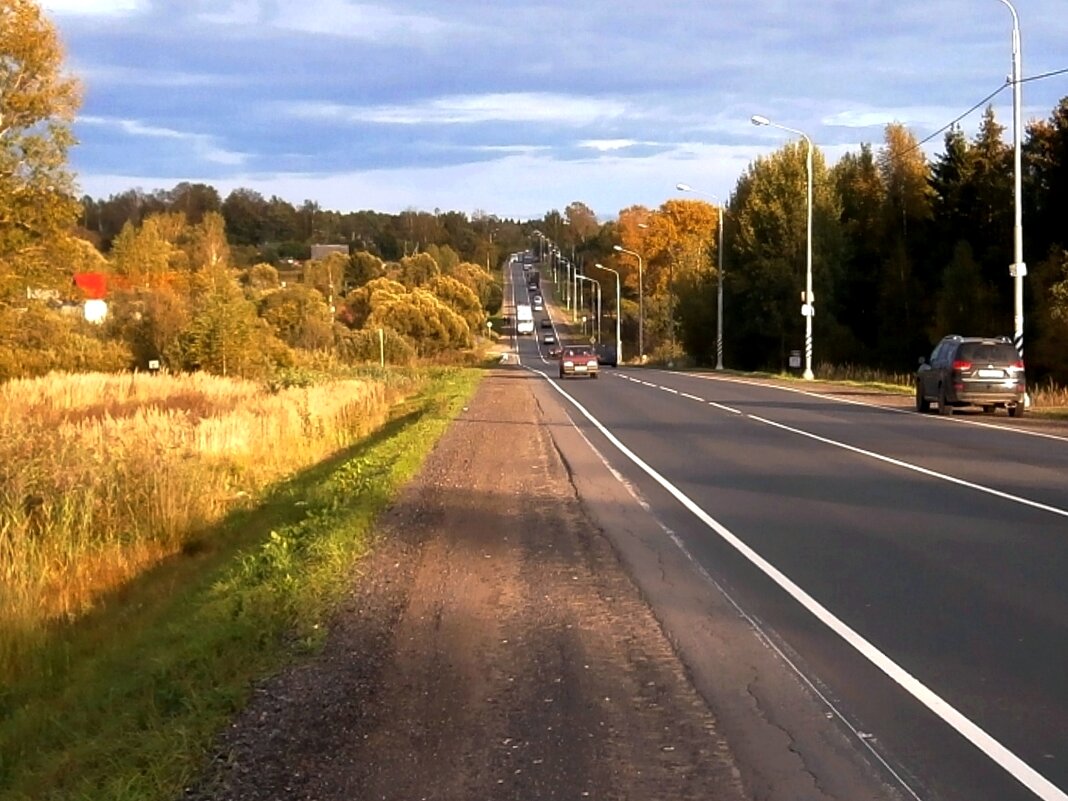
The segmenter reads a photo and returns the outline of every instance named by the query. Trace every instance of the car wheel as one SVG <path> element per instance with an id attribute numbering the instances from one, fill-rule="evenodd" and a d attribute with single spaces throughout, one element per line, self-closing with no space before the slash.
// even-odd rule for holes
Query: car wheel
<path id="1" fill-rule="evenodd" d="M 561 370 L 559 373 L 559 378 L 563 379 L 565 377 L 565 373 Z"/>
<path id="2" fill-rule="evenodd" d="M 591 376 L 592 379 L 596 379 L 598 378 L 598 374 L 596 373 L 592 373 Z"/>
<path id="3" fill-rule="evenodd" d="M 926 413 L 930 411 L 930 401 L 927 400 L 923 392 L 922 384 L 918 382 L 916 386 L 916 411 L 920 413 Z"/>
<path id="4" fill-rule="evenodd" d="M 946 398 L 945 387 L 940 387 L 939 393 L 938 410 L 940 415 L 952 415 L 952 408 L 949 404 Z"/>
<path id="5" fill-rule="evenodd" d="M 985 415 L 991 415 L 995 413 L 996 407 L 991 404 L 987 404 L 982 406 L 982 410 Z"/>
<path id="6" fill-rule="evenodd" d="M 1021 402 L 1019 402 L 1014 405 L 1008 407 L 1008 413 L 1010 417 L 1018 418 L 1024 416 L 1024 404 Z"/>

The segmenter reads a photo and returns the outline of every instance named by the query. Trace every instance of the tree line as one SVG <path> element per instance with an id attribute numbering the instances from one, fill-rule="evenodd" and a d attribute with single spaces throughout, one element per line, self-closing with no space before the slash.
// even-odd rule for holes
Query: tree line
<path id="1" fill-rule="evenodd" d="M 944 152 L 929 160 L 912 133 L 901 124 L 887 124 L 880 147 L 865 144 L 830 167 L 817 147 L 814 152 L 813 261 L 815 307 L 814 334 L 817 361 L 908 371 L 946 333 L 1012 336 L 1013 326 L 1013 151 L 989 106 L 974 137 L 954 128 L 945 135 Z M 636 341 L 637 259 L 611 250 L 614 242 L 643 256 L 646 350 L 662 358 L 689 358 L 700 364 L 714 363 L 719 259 L 718 214 L 723 213 L 724 340 L 728 367 L 785 369 L 790 351 L 802 348 L 804 321 L 800 313 L 806 272 L 806 144 L 797 141 L 751 163 L 724 206 L 680 197 L 654 209 L 637 206 L 626 209 L 579 259 L 583 264 L 600 261 L 623 271 L 628 295 L 623 310 L 627 340 Z M 1048 118 L 1030 123 L 1023 141 L 1023 210 L 1027 275 L 1025 283 L 1026 356 L 1030 373 L 1068 383 L 1068 226 L 1068 98 L 1063 99 Z"/>

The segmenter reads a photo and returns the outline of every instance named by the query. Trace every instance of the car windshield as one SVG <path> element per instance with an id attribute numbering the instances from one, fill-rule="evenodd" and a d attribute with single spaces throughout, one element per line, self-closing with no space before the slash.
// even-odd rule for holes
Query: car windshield
<path id="1" fill-rule="evenodd" d="M 576 347 L 574 348 L 568 348 L 563 352 L 568 356 L 592 356 L 593 354 L 591 349 L 587 348 L 580 348 Z"/>
<path id="2" fill-rule="evenodd" d="M 961 360 L 984 364 L 1007 363 L 1012 364 L 1019 358 L 1015 349 L 1010 343 L 980 343 L 962 343 L 958 356 Z"/>

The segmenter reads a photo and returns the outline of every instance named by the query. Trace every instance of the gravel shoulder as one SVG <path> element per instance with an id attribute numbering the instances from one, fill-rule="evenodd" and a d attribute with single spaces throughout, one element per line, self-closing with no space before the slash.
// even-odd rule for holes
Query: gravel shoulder
<path id="1" fill-rule="evenodd" d="M 350 594 L 335 618 L 323 653 L 260 685 L 251 703 L 219 740 L 215 759 L 187 798 L 208 801 L 223 799 L 528 799 L 700 799 L 729 801 L 748 798 L 734 756 L 718 724 L 608 540 L 586 514 L 527 382 L 538 380 L 517 370 L 501 369 L 487 376 L 472 402 L 439 443 L 422 470 L 381 520 L 376 547 L 354 574 Z"/>

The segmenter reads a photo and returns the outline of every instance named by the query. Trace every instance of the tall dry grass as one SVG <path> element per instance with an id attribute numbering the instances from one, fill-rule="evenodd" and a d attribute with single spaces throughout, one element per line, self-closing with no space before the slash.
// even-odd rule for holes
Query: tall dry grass
<path id="1" fill-rule="evenodd" d="M 114 589 L 161 560 L 188 547 L 227 512 L 286 475 L 317 462 L 382 424 L 394 402 L 423 385 L 418 377 L 345 380 L 272 392 L 257 383 L 206 375 L 158 375 L 53 374 L 39 379 L 14 380 L 0 386 L 0 677 L 13 670 L 18 656 L 53 621 L 82 615 L 101 593 Z"/>

